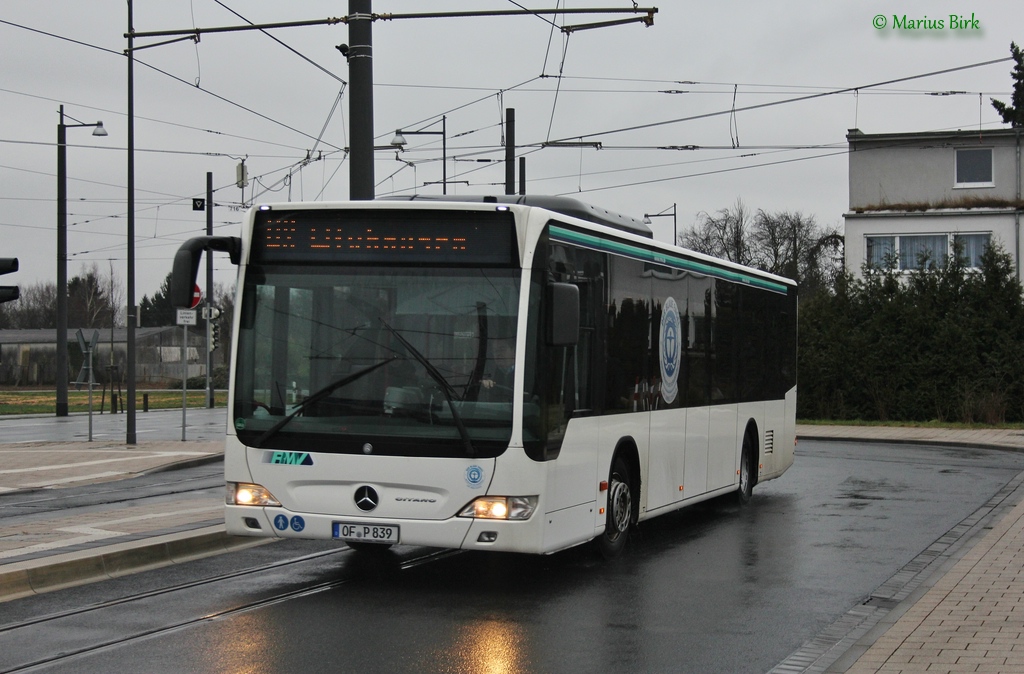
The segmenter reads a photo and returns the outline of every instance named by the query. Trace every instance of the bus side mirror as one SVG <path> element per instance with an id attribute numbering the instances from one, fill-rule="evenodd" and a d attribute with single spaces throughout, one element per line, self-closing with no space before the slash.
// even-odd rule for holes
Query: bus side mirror
<path id="1" fill-rule="evenodd" d="M 547 296 L 546 301 L 547 312 L 546 321 L 547 328 L 546 341 L 549 346 L 572 346 L 577 345 L 579 337 L 580 315 L 579 290 L 576 285 L 565 283 L 549 283 L 546 289 Z"/>
<path id="2" fill-rule="evenodd" d="M 239 265 L 241 256 L 241 241 L 239 237 L 217 236 L 202 236 L 192 238 L 183 243 L 174 257 L 168 295 L 172 306 L 182 308 L 192 307 L 192 295 L 199 267 L 201 255 L 204 250 L 227 252 L 233 264 Z"/>

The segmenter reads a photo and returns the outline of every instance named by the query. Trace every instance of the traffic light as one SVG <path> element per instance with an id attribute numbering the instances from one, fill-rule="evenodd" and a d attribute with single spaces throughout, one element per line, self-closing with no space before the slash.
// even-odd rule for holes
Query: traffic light
<path id="1" fill-rule="evenodd" d="M 209 350 L 212 351 L 216 350 L 219 346 L 220 332 L 220 328 L 219 323 L 211 323 L 211 338 L 210 343 Z"/>
<path id="2" fill-rule="evenodd" d="M 3 303 L 19 299 L 20 295 L 20 290 L 18 286 L 0 286 L 0 303 Z M 2 275 L 18 271 L 19 267 L 18 258 L 0 258 L 0 275 Z"/>

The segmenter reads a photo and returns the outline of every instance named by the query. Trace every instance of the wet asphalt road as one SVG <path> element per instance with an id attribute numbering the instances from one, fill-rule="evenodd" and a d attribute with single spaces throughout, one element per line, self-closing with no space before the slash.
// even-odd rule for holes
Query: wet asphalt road
<path id="1" fill-rule="evenodd" d="M 31 442 L 63 442 L 88 440 L 88 414 L 76 413 L 65 417 L 40 415 L 5 417 L 2 422 L 3 432 L 0 436 L 0 443 Z M 136 412 L 136 441 L 141 442 L 156 440 L 182 440 L 182 410 L 178 408 Z M 222 407 L 213 409 L 189 408 L 185 414 L 185 440 L 190 441 L 223 441 L 225 432 L 226 409 Z M 127 430 L 127 413 L 112 414 L 95 412 L 93 416 L 93 440 L 97 442 L 126 442 Z"/>
<path id="2" fill-rule="evenodd" d="M 848 611 L 943 534 L 981 506 L 1024 468 L 1024 454 L 1001 451 L 802 441 L 795 466 L 781 479 L 757 486 L 752 504 L 742 510 L 725 498 L 644 523 L 624 557 L 607 564 L 588 546 L 547 557 L 469 553 L 435 555 L 423 548 L 402 547 L 379 560 L 321 543 L 281 543 L 0 605 L 0 671 L 47 659 L 39 671 L 82 672 L 137 671 L 165 672 L 286 671 L 405 672 L 556 672 L 631 671 L 670 672 L 766 672 Z M 76 608 L 322 551 L 295 564 L 228 576 L 200 586 L 185 587 L 78 613 Z M 69 612 L 59 619 L 44 619 L 58 611 Z M 82 648 L 80 656 L 60 657 Z"/>

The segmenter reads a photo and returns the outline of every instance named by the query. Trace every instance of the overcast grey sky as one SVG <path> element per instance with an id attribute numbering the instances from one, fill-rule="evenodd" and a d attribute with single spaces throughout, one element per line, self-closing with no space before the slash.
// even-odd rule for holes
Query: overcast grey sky
<path id="1" fill-rule="evenodd" d="M 376 145 L 387 145 L 397 128 L 440 130 L 440 115 L 447 114 L 449 193 L 501 194 L 505 168 L 477 159 L 503 159 L 503 108 L 516 108 L 518 154 L 526 156 L 529 193 L 565 194 L 630 215 L 677 211 L 680 230 L 692 225 L 699 212 L 727 208 L 740 197 L 750 209 L 802 211 L 824 224 L 840 223 L 847 204 L 846 130 L 857 127 L 867 133 L 1003 127 L 988 98 L 1011 99 L 1010 61 L 876 87 L 870 85 L 1008 57 L 1011 39 L 1024 44 L 1024 15 L 1019 0 L 977 0 L 972 4 L 909 0 L 854 1 L 745 0 L 699 3 L 662 2 L 652 27 L 628 25 L 574 33 L 567 39 L 540 17 L 376 21 L 373 25 Z M 191 197 L 204 196 L 206 171 L 214 172 L 216 232 L 238 234 L 243 193 L 235 184 L 236 165 L 245 157 L 250 180 L 243 199 L 255 202 L 348 199 L 348 68 L 335 46 L 348 41 L 348 28 L 342 25 L 204 35 L 198 45 L 188 41 L 138 51 L 135 71 L 137 298 L 157 291 L 182 240 L 204 232 L 205 214 L 191 211 Z M 21 258 L 21 271 L 0 281 L 24 285 L 56 278 L 56 131 L 59 105 L 81 123 L 102 120 L 110 136 L 94 139 L 88 129 L 68 129 L 69 277 L 92 263 L 125 279 L 127 4 L 124 0 L 6 0 L 1 17 L 0 137 L 0 256 Z M 134 0 L 134 27 L 138 32 L 328 18 L 345 14 L 347 1 Z M 376 154 L 377 195 L 441 192 L 441 143 L 435 136 L 411 136 L 402 163 L 386 150 Z M 508 0 L 374 0 L 375 13 L 518 8 Z M 538 148 L 542 141 L 578 138 L 602 143 L 602 149 Z M 224 257 L 217 257 L 217 282 L 231 283 L 235 271 Z M 629 7 L 630 1 L 588 0 L 567 7 Z M 654 219 L 655 237 L 671 240 L 671 217 Z M 934 27 L 910 30 L 892 26 L 928 18 Z M 555 17 L 558 25 L 614 17 Z M 521 3 L 532 8 L 567 6 L 553 1 Z M 852 88 L 860 91 L 787 101 Z"/>

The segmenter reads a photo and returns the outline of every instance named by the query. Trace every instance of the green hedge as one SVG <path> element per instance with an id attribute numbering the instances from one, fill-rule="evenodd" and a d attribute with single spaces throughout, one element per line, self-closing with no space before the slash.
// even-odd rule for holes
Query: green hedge
<path id="1" fill-rule="evenodd" d="M 979 271 L 966 269 L 959 258 L 952 255 L 942 266 L 927 263 L 925 269 L 907 274 L 885 269 L 866 270 L 862 281 L 846 275 L 838 280 L 832 292 L 821 293 L 800 303 L 798 415 L 802 418 L 925 421 L 929 420 L 994 423 L 1024 420 L 1024 310 L 1021 285 L 1016 279 L 1012 258 L 996 246 L 989 246 Z"/>

